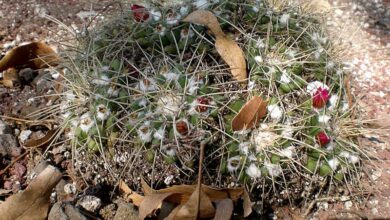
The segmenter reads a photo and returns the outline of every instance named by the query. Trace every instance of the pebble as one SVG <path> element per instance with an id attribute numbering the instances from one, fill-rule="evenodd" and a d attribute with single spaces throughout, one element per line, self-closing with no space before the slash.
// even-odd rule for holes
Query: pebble
<path id="1" fill-rule="evenodd" d="M 32 132 L 31 130 L 24 130 L 20 133 L 19 138 L 19 139 L 23 144 L 27 139 L 28 141 L 29 136 L 33 133 Z"/>
<path id="2" fill-rule="evenodd" d="M 79 209 L 78 209 L 69 203 L 59 202 L 58 202 L 54 204 L 51 209 L 48 216 L 48 220 L 70 220 L 68 219 L 77 220 L 87 220 L 87 219 L 84 215 L 80 213 Z"/>
<path id="3" fill-rule="evenodd" d="M 12 131 L 9 125 L 4 122 L 1 120 L 0 121 L 0 135 L 5 134 L 10 134 Z"/>
<path id="4" fill-rule="evenodd" d="M 15 157 L 19 156 L 21 153 L 21 148 L 19 147 L 15 137 L 13 135 L 9 134 L 0 134 L 0 154 L 4 156 L 8 156 Z"/>
<path id="5" fill-rule="evenodd" d="M 81 206 L 83 208 L 88 211 L 92 212 L 96 212 L 101 206 L 101 199 L 97 197 L 89 195 L 87 195 L 78 200 L 77 205 Z"/>
<path id="6" fill-rule="evenodd" d="M 134 219 L 138 219 L 138 213 L 132 204 L 123 201 L 119 201 L 118 203 L 117 201 L 118 207 L 114 220 L 121 220 Z"/>
<path id="7" fill-rule="evenodd" d="M 373 172 L 371 176 L 371 178 L 375 181 L 380 178 L 382 174 L 382 170 L 379 169 L 374 171 Z"/>
<path id="8" fill-rule="evenodd" d="M 64 185 L 64 192 L 68 194 L 76 194 L 77 188 L 76 190 L 76 186 L 72 183 L 68 183 Z"/>
<path id="9" fill-rule="evenodd" d="M 344 205 L 347 210 L 351 208 L 353 205 L 352 201 L 347 201 L 347 203 L 346 201 Z"/>

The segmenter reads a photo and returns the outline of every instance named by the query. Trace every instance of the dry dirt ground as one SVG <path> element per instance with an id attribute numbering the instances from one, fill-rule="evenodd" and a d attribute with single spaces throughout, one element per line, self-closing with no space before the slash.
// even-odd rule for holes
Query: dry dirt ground
<path id="1" fill-rule="evenodd" d="M 328 18 L 330 31 L 336 33 L 345 47 L 343 58 L 351 72 L 351 79 L 352 91 L 356 98 L 356 103 L 363 110 L 360 117 L 364 119 L 379 119 L 380 124 L 389 126 L 390 108 L 390 0 L 329 0 L 330 5 L 336 9 Z M 50 15 L 73 29 L 81 28 L 89 20 L 85 16 L 93 12 L 115 10 L 116 5 L 112 1 L 106 0 L 93 1 L 79 0 L 0 0 L 0 51 L 4 51 L 24 41 L 43 40 L 52 44 L 70 35 L 56 23 L 47 19 L 44 15 Z M 367 181 L 361 184 L 366 184 L 367 190 L 366 200 L 360 203 L 350 201 L 348 197 L 339 199 L 331 198 L 320 203 L 317 212 L 313 215 L 314 219 L 341 218 L 360 218 L 369 217 L 390 218 L 390 143 L 389 130 L 382 129 L 382 135 L 373 134 L 369 131 L 361 140 L 360 144 L 372 154 L 372 165 L 366 166 L 365 171 Z M 21 101 L 25 102 L 39 93 L 32 87 L 25 87 L 21 93 L 18 89 L 11 90 L 0 87 L 0 94 L 1 99 L 0 108 L 0 114 L 23 112 L 23 108 L 17 106 Z M 107 4 L 112 4 L 108 9 Z"/>

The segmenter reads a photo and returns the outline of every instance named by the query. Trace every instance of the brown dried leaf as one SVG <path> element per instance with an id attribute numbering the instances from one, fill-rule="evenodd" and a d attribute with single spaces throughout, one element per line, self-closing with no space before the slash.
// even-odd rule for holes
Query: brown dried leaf
<path id="1" fill-rule="evenodd" d="M 160 208 L 161 208 L 162 203 L 166 198 L 175 194 L 175 193 L 171 192 L 173 193 L 159 193 L 145 196 L 139 207 L 139 217 L 140 219 L 144 219 L 151 214 L 156 210 Z"/>
<path id="2" fill-rule="evenodd" d="M 217 37 L 216 40 L 215 45 L 216 49 L 222 58 L 229 66 L 233 75 L 234 79 L 245 85 L 248 83 L 246 81 L 247 77 L 246 66 L 246 62 L 244 54 L 242 50 L 238 45 L 238 44 L 229 38 L 225 36 L 220 36 L 222 37 Z"/>
<path id="3" fill-rule="evenodd" d="M 183 21 L 207 26 L 216 38 L 215 46 L 217 51 L 225 62 L 229 65 L 234 79 L 240 82 L 245 86 L 247 84 L 246 79 L 247 79 L 246 62 L 245 58 L 244 53 L 237 43 L 232 40 L 225 35 L 221 28 L 217 18 L 212 12 L 204 10 L 197 10 L 188 15 Z"/>
<path id="4" fill-rule="evenodd" d="M 139 207 L 142 202 L 144 199 L 144 197 L 135 192 L 130 189 L 126 183 L 122 180 L 119 181 L 119 186 L 118 186 L 121 192 L 125 194 L 127 196 L 126 198 L 132 202 L 135 206 Z"/>
<path id="5" fill-rule="evenodd" d="M 254 127 L 259 124 L 259 122 L 266 114 L 266 110 L 267 102 L 262 100 L 262 98 L 258 96 L 255 96 L 244 105 L 236 116 L 233 118 L 232 123 L 232 127 L 233 131 L 239 131 L 245 129 L 249 129 Z"/>
<path id="6" fill-rule="evenodd" d="M 20 85 L 20 79 L 18 73 L 18 71 L 14 68 L 8 68 L 4 73 L 3 78 L 0 82 L 5 86 L 9 88 L 11 88 L 16 87 Z"/>
<path id="7" fill-rule="evenodd" d="M 17 47 L 8 52 L 0 61 L 0 72 L 6 70 L 10 68 L 14 68 L 19 69 L 28 67 L 32 69 L 39 69 L 58 65 L 60 58 L 52 48 L 46 44 L 42 42 L 32 42 L 32 43 Z"/>
<path id="8" fill-rule="evenodd" d="M 233 211 L 234 206 L 233 205 L 233 201 L 230 199 L 224 199 L 222 200 L 217 202 L 216 205 L 216 214 L 215 212 L 214 220 L 220 220 L 231 219 L 231 218 Z"/>
<path id="9" fill-rule="evenodd" d="M 209 197 L 205 194 L 201 188 L 202 187 L 197 187 L 200 188 L 194 191 L 194 192 L 189 199 L 178 211 L 175 217 L 175 220 L 190 220 L 197 219 L 198 215 L 198 213 L 200 218 L 211 218 L 213 217 L 215 213 L 215 209 Z"/>
<path id="10" fill-rule="evenodd" d="M 225 35 L 222 30 L 219 23 L 217 18 L 216 17 L 212 12 L 204 10 L 198 10 L 191 13 L 186 17 L 183 20 L 183 22 L 187 22 L 206 26 L 216 37 L 223 36 Z"/>
<path id="11" fill-rule="evenodd" d="M 243 203 L 244 213 L 244 217 L 248 217 L 252 212 L 252 205 L 249 195 L 246 190 L 244 190 L 243 197 Z"/>
<path id="12" fill-rule="evenodd" d="M 28 148 L 35 148 L 43 146 L 50 143 L 55 137 L 58 131 L 58 129 L 54 130 L 49 130 L 45 136 L 39 139 L 33 139 L 26 141 L 23 145 Z"/>
<path id="13" fill-rule="evenodd" d="M 5 202 L 0 205 L 0 215 L 2 220 L 24 220 L 33 219 L 42 220 L 47 218 L 50 202 L 50 195 L 52 190 L 61 179 L 62 175 L 60 171 L 56 168 L 52 166 L 49 166 L 44 169 L 30 185 L 22 192 L 16 194 L 8 198 Z"/>

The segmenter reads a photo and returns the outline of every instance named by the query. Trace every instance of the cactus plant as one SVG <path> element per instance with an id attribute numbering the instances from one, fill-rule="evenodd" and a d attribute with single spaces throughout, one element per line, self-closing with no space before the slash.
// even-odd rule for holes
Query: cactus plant
<path id="1" fill-rule="evenodd" d="M 358 173 L 360 152 L 357 148 L 354 137 L 342 132 L 343 121 L 350 119 L 350 107 L 345 98 L 347 92 L 342 83 L 345 75 L 340 64 L 332 55 L 332 43 L 323 31 L 324 21 L 285 1 L 223 1 L 198 0 L 194 1 L 154 1 L 142 5 L 132 4 L 116 18 L 96 27 L 80 40 L 81 53 L 71 60 L 66 77 L 69 83 L 67 88 L 75 98 L 70 101 L 65 98 L 63 106 L 74 106 L 62 110 L 69 132 L 77 138 L 74 142 L 77 156 L 82 152 L 107 156 L 107 142 L 114 148 L 114 153 L 103 163 L 114 173 L 106 181 L 114 181 L 121 176 L 134 181 L 139 175 L 159 184 L 169 175 L 174 175 L 177 182 L 190 182 L 194 180 L 199 141 L 208 140 L 206 162 L 211 178 L 207 181 L 213 185 L 248 184 L 254 189 L 266 188 L 274 190 L 278 198 L 281 192 L 293 188 L 300 192 L 307 190 L 300 182 L 323 178 L 341 182 L 355 177 L 349 175 L 351 169 Z M 190 11 L 206 9 L 217 15 L 224 31 L 232 35 L 246 54 L 249 74 L 248 88 L 243 88 L 233 80 L 225 64 L 218 56 L 214 48 L 213 37 L 204 27 L 180 22 Z M 233 131 L 230 122 L 246 101 L 255 95 L 260 95 L 268 101 L 267 116 L 253 129 Z M 114 132 L 117 141 L 110 140 Z M 312 196 L 315 190 L 307 192 Z"/>

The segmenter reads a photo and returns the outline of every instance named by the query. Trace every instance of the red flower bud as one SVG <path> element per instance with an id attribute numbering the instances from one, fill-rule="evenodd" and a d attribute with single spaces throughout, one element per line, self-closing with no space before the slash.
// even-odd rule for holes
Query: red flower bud
<path id="1" fill-rule="evenodd" d="M 316 108 L 321 108 L 325 106 L 327 102 L 330 98 L 330 97 L 329 93 L 327 89 L 324 89 L 320 87 L 320 89 L 319 87 L 315 93 L 314 92 L 313 99 L 313 106 Z"/>
<path id="2" fill-rule="evenodd" d="M 149 13 L 146 11 L 145 7 L 138 5 L 135 4 L 131 6 L 131 10 L 132 10 L 134 15 L 134 19 L 138 22 L 142 22 L 146 21 L 149 17 Z"/>
<path id="3" fill-rule="evenodd" d="M 331 139 L 328 136 L 324 131 L 319 132 L 316 136 L 316 139 L 321 146 L 324 146 L 329 143 Z"/>
<path id="4" fill-rule="evenodd" d="M 199 97 L 198 99 L 197 97 L 198 106 L 197 104 L 196 110 L 199 112 L 203 112 L 207 111 L 209 106 L 208 105 L 210 104 L 210 100 L 208 98 L 204 97 Z"/>
<path id="5" fill-rule="evenodd" d="M 181 120 L 181 121 L 176 122 L 176 129 L 179 134 L 184 136 L 188 135 L 189 131 L 189 127 L 186 121 Z"/>

